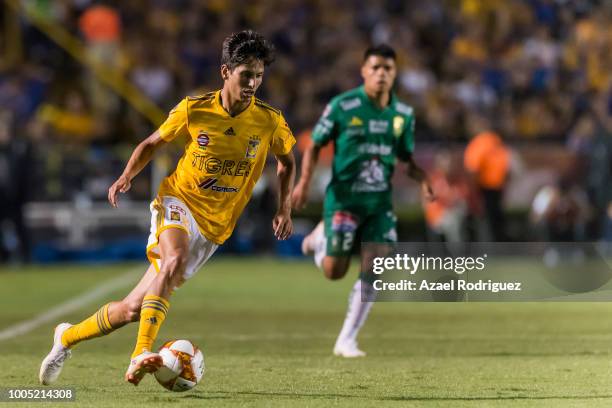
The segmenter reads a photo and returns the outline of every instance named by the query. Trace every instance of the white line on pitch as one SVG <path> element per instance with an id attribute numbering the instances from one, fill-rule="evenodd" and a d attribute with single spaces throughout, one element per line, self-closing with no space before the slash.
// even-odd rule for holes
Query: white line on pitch
<path id="1" fill-rule="evenodd" d="M 103 283 L 92 290 L 84 293 L 28 320 L 23 321 L 8 327 L 0 331 L 0 341 L 9 339 L 27 333 L 48 322 L 53 321 L 65 315 L 80 309 L 90 303 L 114 291 L 122 288 L 131 283 L 135 282 L 138 277 L 144 273 L 146 266 L 143 266 L 130 270 L 126 273 L 111 279 Z"/>

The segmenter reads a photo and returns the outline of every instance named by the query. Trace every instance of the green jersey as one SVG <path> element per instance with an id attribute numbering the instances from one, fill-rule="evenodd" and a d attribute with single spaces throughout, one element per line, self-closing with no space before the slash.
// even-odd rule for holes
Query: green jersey
<path id="1" fill-rule="evenodd" d="M 326 190 L 325 209 L 329 211 L 351 208 L 369 213 L 391 209 L 391 179 L 397 158 L 405 160 L 412 154 L 414 147 L 414 131 L 415 121 L 413 108 L 399 101 L 392 93 L 389 105 L 381 110 L 374 105 L 361 86 L 337 96 L 329 103 L 312 133 L 312 138 L 315 144 L 322 146 L 330 142 L 334 143 L 335 150 L 332 168 L 332 179 Z"/>

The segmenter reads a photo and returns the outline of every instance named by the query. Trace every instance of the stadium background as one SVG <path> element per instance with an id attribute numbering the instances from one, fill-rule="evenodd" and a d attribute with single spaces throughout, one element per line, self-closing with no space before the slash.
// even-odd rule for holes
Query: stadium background
<path id="1" fill-rule="evenodd" d="M 503 207 L 508 219 L 503 238 L 507 240 L 534 240 L 543 238 L 531 207 L 538 190 L 557 191 L 566 209 L 549 210 L 543 222 L 555 222 L 554 217 L 572 225 L 569 240 L 597 240 L 610 235 L 607 228 L 610 191 L 611 77 L 612 67 L 609 2 L 578 0 L 499 0 L 369 1 L 264 1 L 19 1 L 8 0 L 1 3 L 0 121 L 3 206 L 2 211 L 3 258 L 36 260 L 120 258 L 139 256 L 148 227 L 147 204 L 164 174 L 170 169 L 180 149 L 159 159 L 138 177 L 119 211 L 111 211 L 105 202 L 108 186 L 121 171 L 134 145 L 154 130 L 179 98 L 220 88 L 219 63 L 221 42 L 228 33 L 247 27 L 255 28 L 272 40 L 278 50 L 276 63 L 268 70 L 259 97 L 282 110 L 298 138 L 298 154 L 308 142 L 308 134 L 330 97 L 359 84 L 360 57 L 367 44 L 388 42 L 399 51 L 396 93 L 416 109 L 417 161 L 433 173 L 442 165 L 448 178 L 461 184 L 469 178 L 463 167 L 464 149 L 475 132 L 473 124 L 480 118 L 488 119 L 511 153 Z M 296 241 L 276 246 L 267 223 L 274 209 L 275 176 L 267 171 L 227 250 L 242 252 L 263 251 L 296 254 L 298 240 L 318 218 L 330 152 L 324 157 L 310 208 L 297 216 Z M 395 184 L 396 208 L 400 216 L 400 239 L 409 240 L 431 239 L 431 222 L 425 223 L 417 188 L 397 170 Z M 454 194 L 448 206 L 464 205 L 466 226 L 483 217 L 481 197 L 469 191 Z M 479 239 L 477 233 L 465 237 Z"/>

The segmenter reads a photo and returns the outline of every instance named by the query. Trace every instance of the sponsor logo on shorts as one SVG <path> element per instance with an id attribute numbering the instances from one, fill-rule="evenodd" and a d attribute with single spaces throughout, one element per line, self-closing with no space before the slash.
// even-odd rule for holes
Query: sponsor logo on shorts
<path id="1" fill-rule="evenodd" d="M 220 186 L 216 185 L 218 179 L 214 178 L 210 178 L 205 180 L 199 184 L 199 187 L 206 190 L 207 189 L 218 192 L 232 193 L 236 193 L 239 192 L 239 188 L 235 187 L 225 186 Z"/>
<path id="2" fill-rule="evenodd" d="M 171 204 L 169 205 L 169 209 L 173 211 L 177 211 L 184 215 L 185 216 L 187 215 L 186 211 L 181 207 L 177 205 Z"/>
<path id="3" fill-rule="evenodd" d="M 356 230 L 358 225 L 358 220 L 356 216 L 348 212 L 344 211 L 338 211 L 333 214 L 332 220 L 332 231 L 337 232 L 351 232 Z"/>

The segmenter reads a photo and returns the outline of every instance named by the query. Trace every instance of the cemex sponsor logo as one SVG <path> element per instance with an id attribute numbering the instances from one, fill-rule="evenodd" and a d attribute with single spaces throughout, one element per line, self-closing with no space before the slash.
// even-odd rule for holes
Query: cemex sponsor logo
<path id="1" fill-rule="evenodd" d="M 199 187 L 205 189 L 209 189 L 213 191 L 220 192 L 235 193 L 239 192 L 239 188 L 234 187 L 222 186 L 217 186 L 216 183 L 219 180 L 215 178 L 208 178 L 199 184 Z"/>

